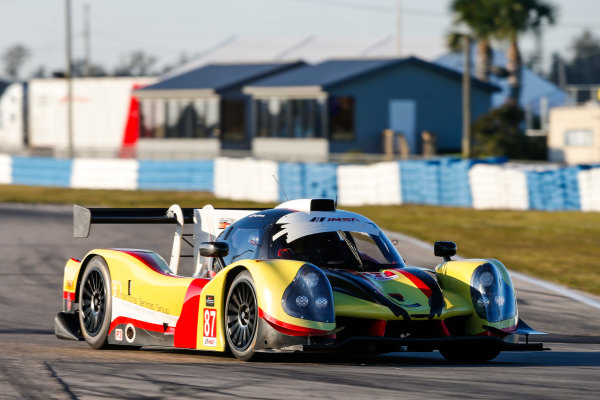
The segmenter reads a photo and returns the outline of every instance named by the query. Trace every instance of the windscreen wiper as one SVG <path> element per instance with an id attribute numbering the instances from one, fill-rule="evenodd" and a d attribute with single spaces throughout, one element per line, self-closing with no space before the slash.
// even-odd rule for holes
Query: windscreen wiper
<path id="1" fill-rule="evenodd" d="M 354 243 L 351 242 L 344 231 L 338 231 L 339 235 L 343 239 L 350 249 L 353 255 L 358 262 L 359 268 L 364 269 L 365 268 L 362 262 L 362 260 L 358 251 Z"/>

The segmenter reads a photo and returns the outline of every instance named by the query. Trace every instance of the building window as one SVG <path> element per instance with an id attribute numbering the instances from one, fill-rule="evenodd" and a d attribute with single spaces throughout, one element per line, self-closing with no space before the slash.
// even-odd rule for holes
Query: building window
<path id="1" fill-rule="evenodd" d="M 354 97 L 339 97 L 331 97 L 329 100 L 329 123 L 331 140 L 342 141 L 347 141 L 354 140 L 355 135 L 354 128 Z"/>
<path id="2" fill-rule="evenodd" d="M 586 129 L 576 129 L 574 130 L 567 130 L 565 133 L 565 146 L 589 146 L 593 145 L 593 134 L 592 130 Z"/>
<path id="3" fill-rule="evenodd" d="M 255 103 L 257 115 L 257 137 L 307 138 L 322 137 L 322 107 L 317 99 L 288 99 L 272 98 L 267 100 L 256 100 Z"/>
<path id="4" fill-rule="evenodd" d="M 223 100 L 221 104 L 222 106 L 221 114 L 222 136 L 224 140 L 231 141 L 242 141 L 246 139 L 245 130 L 245 100 Z"/>
<path id="5" fill-rule="evenodd" d="M 140 107 L 140 138 L 200 138 L 215 137 L 218 127 L 218 100 L 214 99 L 183 100 L 179 99 L 155 99 L 151 100 L 142 100 Z"/>

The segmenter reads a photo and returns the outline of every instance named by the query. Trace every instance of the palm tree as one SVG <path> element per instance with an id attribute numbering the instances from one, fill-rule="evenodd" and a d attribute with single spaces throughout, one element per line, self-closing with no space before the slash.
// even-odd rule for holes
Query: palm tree
<path id="1" fill-rule="evenodd" d="M 490 42 L 495 33 L 496 27 L 496 13 L 494 1 L 484 0 L 453 0 L 450 7 L 451 10 L 454 15 L 454 25 L 466 25 L 469 29 L 469 33 L 476 42 L 477 46 L 476 61 L 476 74 L 477 78 L 488 82 L 492 64 L 492 51 Z M 453 32 L 448 35 L 448 41 L 449 47 L 453 50 L 459 50 L 461 41 L 460 38 L 461 34 Z"/>
<path id="2" fill-rule="evenodd" d="M 557 10 L 553 4 L 543 0 L 487 0 L 488 2 L 495 3 L 496 13 L 494 32 L 494 37 L 501 40 L 508 40 L 509 46 L 507 53 L 507 67 L 510 90 L 508 101 L 518 103 L 521 91 L 521 75 L 522 61 L 518 44 L 518 38 L 520 34 L 530 31 L 539 31 L 543 22 L 553 24 L 555 21 Z"/>

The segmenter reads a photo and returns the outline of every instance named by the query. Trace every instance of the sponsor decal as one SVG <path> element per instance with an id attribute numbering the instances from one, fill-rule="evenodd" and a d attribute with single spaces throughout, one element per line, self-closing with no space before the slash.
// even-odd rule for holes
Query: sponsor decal
<path id="1" fill-rule="evenodd" d="M 235 220 L 231 218 L 222 218 L 219 220 L 218 227 L 220 229 L 225 229 L 234 222 L 235 222 Z"/>
<path id="2" fill-rule="evenodd" d="M 249 218 L 263 218 L 266 216 L 263 214 L 253 214 L 249 215 Z"/>
<path id="3" fill-rule="evenodd" d="M 398 279 L 397 275 L 389 271 L 384 271 L 386 272 L 369 272 L 363 273 L 364 276 L 369 279 L 379 281 L 386 281 Z"/>
<path id="4" fill-rule="evenodd" d="M 123 330 L 119 328 L 120 329 L 115 329 L 115 340 L 118 341 L 122 341 L 123 339 Z"/>
<path id="5" fill-rule="evenodd" d="M 204 308 L 203 311 L 203 345 L 209 347 L 216 347 L 217 343 L 216 334 L 216 327 L 217 313 L 216 309 Z"/>
<path id="6" fill-rule="evenodd" d="M 209 307 L 214 307 L 214 296 L 212 295 L 206 295 L 206 306 Z"/>
<path id="7" fill-rule="evenodd" d="M 330 218 L 324 217 L 314 217 L 308 221 L 311 222 L 359 222 L 360 220 L 356 218 L 350 217 L 346 218 L 342 218 L 328 217 Z"/>

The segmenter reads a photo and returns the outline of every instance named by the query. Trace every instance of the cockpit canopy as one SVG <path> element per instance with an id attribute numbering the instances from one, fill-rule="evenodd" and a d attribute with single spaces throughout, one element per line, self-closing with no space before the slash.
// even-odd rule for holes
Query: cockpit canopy
<path id="1" fill-rule="evenodd" d="M 226 266 L 241 259 L 287 259 L 307 262 L 323 268 L 341 268 L 362 271 L 376 271 L 386 268 L 399 268 L 404 266 L 402 258 L 385 234 L 373 223 L 362 215 L 340 210 L 333 212 L 298 212 L 286 209 L 272 209 L 255 213 L 239 220 L 226 229 L 217 240 L 229 243 L 229 253 L 224 259 Z"/>

